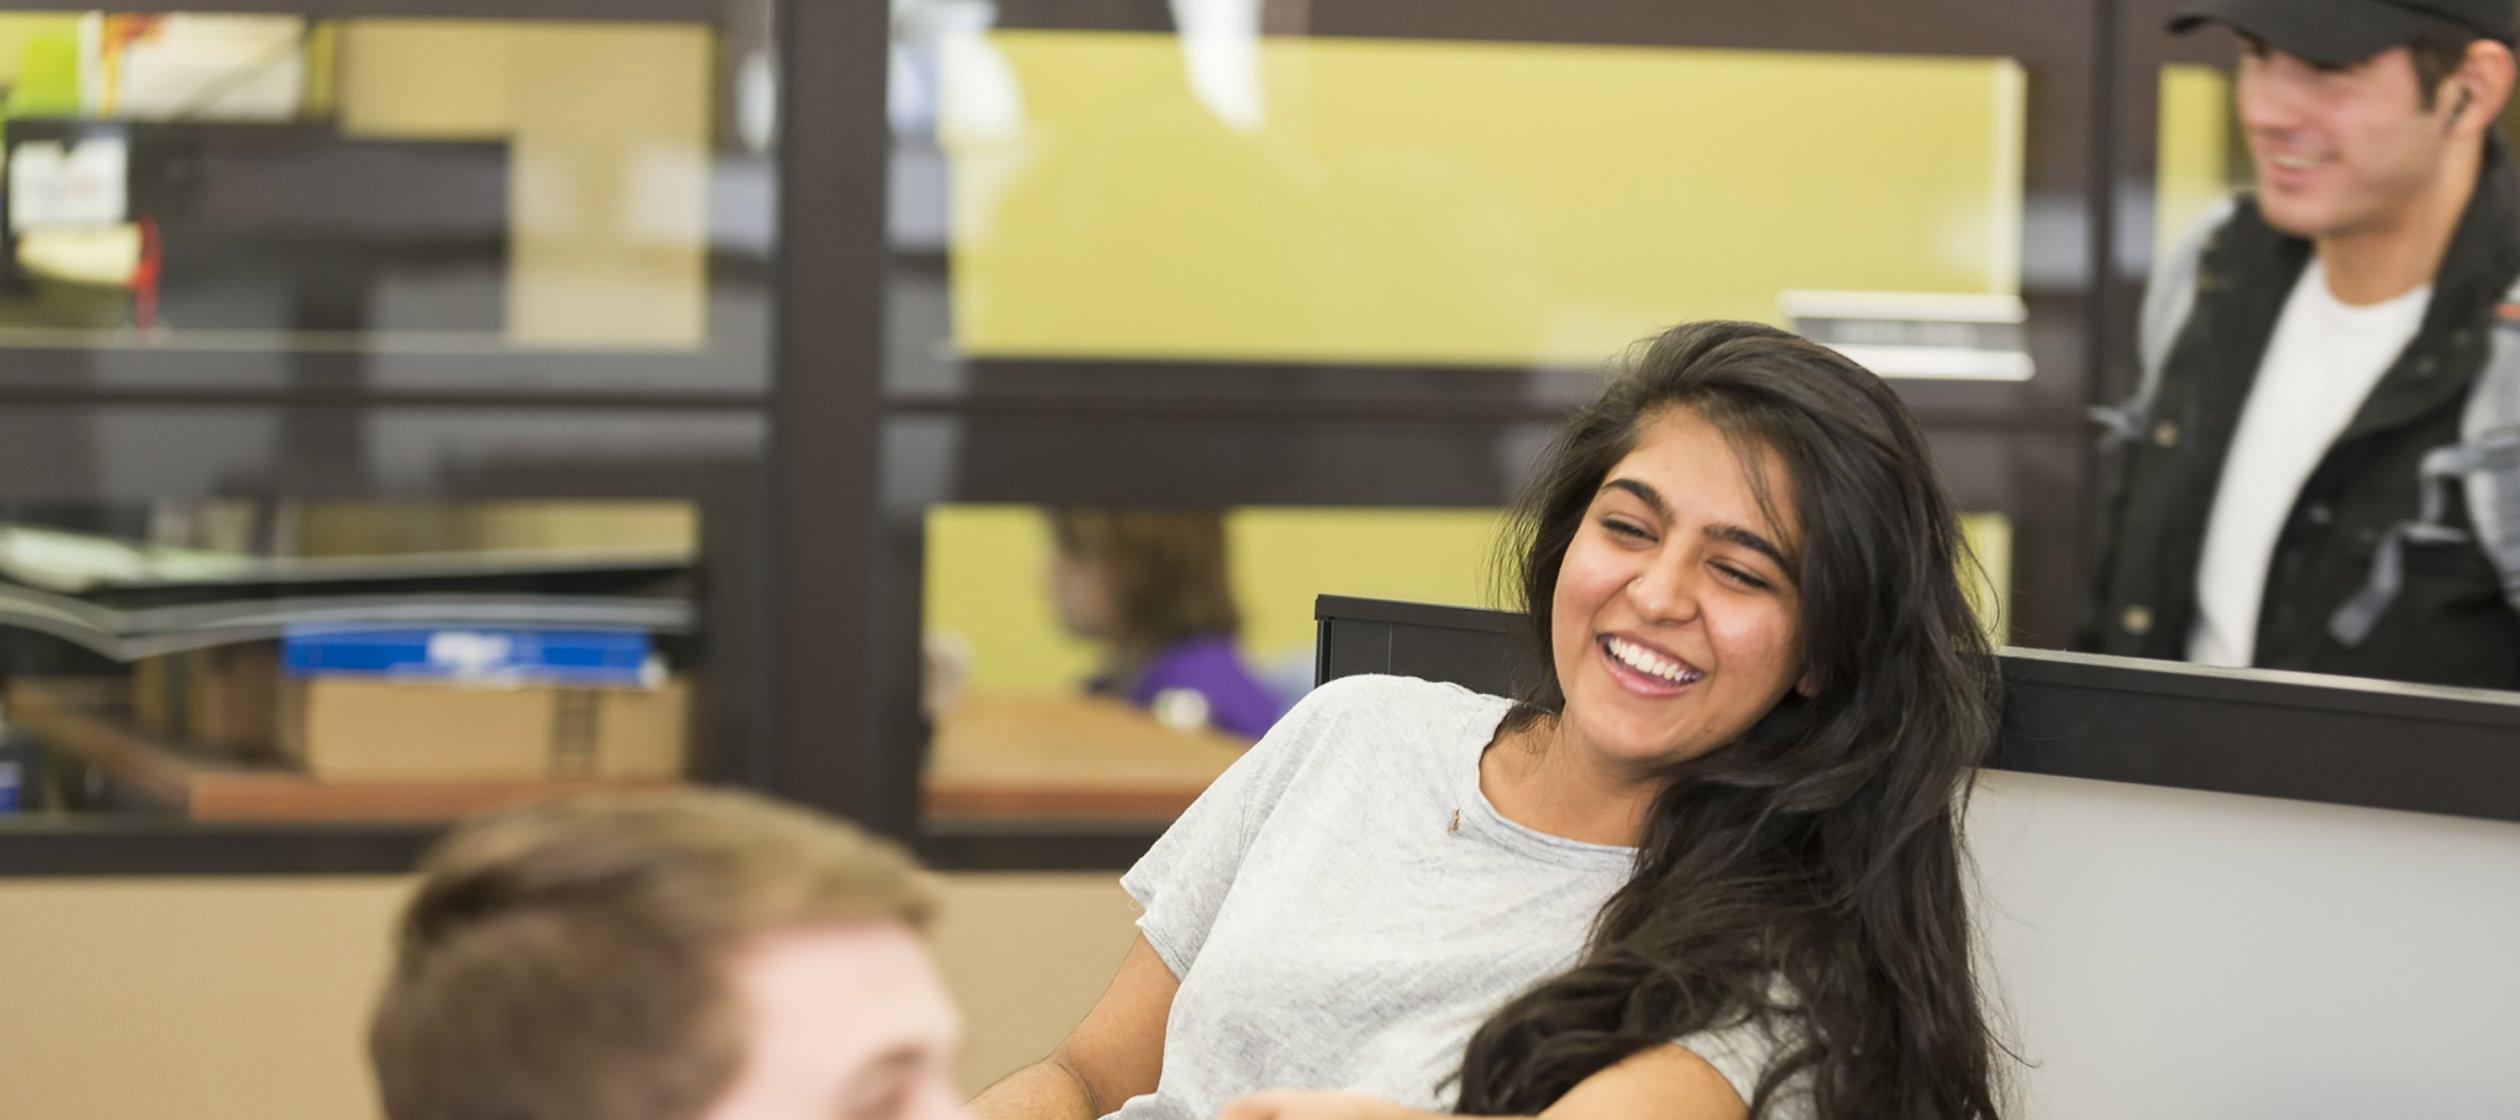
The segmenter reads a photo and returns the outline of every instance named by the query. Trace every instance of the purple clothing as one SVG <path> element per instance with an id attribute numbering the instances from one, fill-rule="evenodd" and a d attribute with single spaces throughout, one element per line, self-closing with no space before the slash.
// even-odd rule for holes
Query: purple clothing
<path id="1" fill-rule="evenodd" d="M 1231 635 L 1216 634 L 1189 638 L 1164 649 L 1148 662 L 1124 692 L 1106 677 L 1089 682 L 1088 691 L 1096 695 L 1121 696 L 1139 708 L 1151 708 L 1160 693 L 1185 689 L 1197 692 L 1206 702 L 1210 727 L 1247 739 L 1258 740 L 1285 712 L 1287 705 L 1255 678 L 1240 656 Z"/>

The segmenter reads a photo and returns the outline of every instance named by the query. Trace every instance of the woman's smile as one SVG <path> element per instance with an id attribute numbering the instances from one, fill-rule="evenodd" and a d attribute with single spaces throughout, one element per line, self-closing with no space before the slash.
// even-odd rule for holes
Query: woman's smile
<path id="1" fill-rule="evenodd" d="M 1677 656 L 1634 638 L 1605 634 L 1598 643 L 1617 680 L 1629 691 L 1650 698 L 1676 696 L 1705 678 L 1706 673 Z"/>

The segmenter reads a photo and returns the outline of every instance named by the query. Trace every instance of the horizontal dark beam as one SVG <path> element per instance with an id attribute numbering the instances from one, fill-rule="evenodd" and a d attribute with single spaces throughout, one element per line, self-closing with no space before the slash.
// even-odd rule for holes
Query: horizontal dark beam
<path id="1" fill-rule="evenodd" d="M 39 814 L 0 817 L 0 876 L 245 875 L 406 874 L 443 829 L 431 826 L 348 826 L 204 825 L 178 819 L 111 813 Z"/>
<path id="2" fill-rule="evenodd" d="M 2208 669 L 2176 663 L 2010 648 L 2004 653 L 2007 696 L 2004 729 L 1992 767 L 2018 772 L 2520 822 L 2520 695 L 2274 671 Z"/>
<path id="3" fill-rule="evenodd" d="M 1894 6 L 1854 0 L 1775 3 L 1764 0 L 1699 0 L 1686 6 L 1573 0 L 1543 4 L 1520 0 L 1387 0 L 1369 4 L 1262 4 L 1261 27 L 1268 33 L 1337 37 L 1491 41 L 1636 46 L 1671 46 L 1941 55 L 2022 53 L 2034 46 L 2075 46 L 2084 24 L 2056 27 L 2057 4 L 1990 5 L 1974 0 L 1915 0 Z M 1000 27 L 1050 30 L 1172 32 L 1178 28 L 1166 0 L 999 0 L 997 22 Z"/>
<path id="4" fill-rule="evenodd" d="M 377 350 L 244 349 L 165 347 L 37 347 L 0 345 L 0 403 L 174 400 L 309 403 L 481 400 L 504 404 L 622 400 L 764 404 L 769 396 L 765 357 L 757 349 L 733 346 L 723 351 L 477 349 L 432 352 L 381 348 L 391 341 L 380 336 Z"/>
<path id="5" fill-rule="evenodd" d="M 929 867 L 941 871 L 1040 872 L 1111 872 L 1130 867 L 1164 831 L 1156 827 L 1113 825 L 1103 827 L 1009 822 L 1005 827 L 951 828 L 930 825 L 917 839 L 917 854 Z"/>
<path id="6" fill-rule="evenodd" d="M 2009 648 L 2002 653 L 2006 690 L 2003 727 L 1990 768 L 2095 780 L 2520 822 L 2520 695 L 2274 671 L 2214 669 L 2139 659 Z M 1503 612 L 1326 596 L 1317 601 L 1322 679 L 1369 671 L 1433 677 L 1492 692 L 1508 692 L 1525 662 L 1511 631 L 1518 616 Z"/>

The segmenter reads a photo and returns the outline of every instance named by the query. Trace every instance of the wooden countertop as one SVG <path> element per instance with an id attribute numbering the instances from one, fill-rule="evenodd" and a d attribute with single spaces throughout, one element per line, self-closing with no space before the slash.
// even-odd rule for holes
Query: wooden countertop
<path id="1" fill-rule="evenodd" d="M 1161 725 L 1143 711 L 1114 700 L 1082 696 L 998 696 L 970 695 L 938 722 L 929 756 L 926 807 L 932 817 L 962 820 L 1072 820 L 1169 822 L 1248 748 L 1245 740 L 1212 730 L 1181 732 Z"/>
<path id="2" fill-rule="evenodd" d="M 198 822 L 382 822 L 435 821 L 532 799 L 582 791 L 671 788 L 671 783 L 599 781 L 458 782 L 436 781 L 322 781 L 276 763 L 238 761 L 204 756 L 137 729 L 129 715 L 127 682 L 112 678 L 26 678 L 9 682 L 6 691 L 8 717 L 51 748 L 93 765 L 140 794 Z"/>
<path id="3" fill-rule="evenodd" d="M 930 817 L 958 822 L 1085 821 L 1162 824 L 1174 818 L 1247 749 L 1245 741 L 1216 731 L 1176 732 L 1120 701 L 1080 696 L 992 696 L 970 695 L 938 724 L 930 752 L 925 798 Z M 109 678 L 30 678 L 10 682 L 6 692 L 9 717 L 54 749 L 98 767 L 139 794 L 193 820 L 227 822 L 430 821 L 530 799 L 587 790 L 670 788 L 668 783 L 587 782 L 323 781 L 273 762 L 241 761 L 209 756 L 137 729 L 130 717 L 126 682 Z"/>

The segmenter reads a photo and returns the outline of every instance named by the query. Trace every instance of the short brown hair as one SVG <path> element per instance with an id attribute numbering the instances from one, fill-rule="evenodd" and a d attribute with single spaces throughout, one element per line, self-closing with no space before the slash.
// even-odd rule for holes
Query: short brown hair
<path id="1" fill-rule="evenodd" d="M 1166 645 L 1209 634 L 1235 634 L 1241 621 L 1230 590 L 1227 542 L 1221 513 L 1214 511 L 1165 511 L 1126 509 L 1070 508 L 1053 511 L 1050 519 L 1057 547 L 1064 553 L 1100 563 L 1109 577 L 1115 615 L 1115 643 L 1136 656 L 1149 656 Z"/>
<path id="2" fill-rule="evenodd" d="M 2455 29 L 2443 29 L 2429 32 L 2407 44 L 2418 85 L 2419 108 L 2428 111 L 2435 107 L 2440 86 L 2463 66 L 2469 49 L 2481 36 Z"/>
<path id="3" fill-rule="evenodd" d="M 785 929 L 828 922 L 899 921 L 923 929 L 934 904 L 920 873 L 902 851 L 846 824 L 746 793 L 691 790 L 659 795 L 582 797 L 541 803 L 476 818 L 460 827 L 425 858 L 418 892 L 400 918 L 395 965 L 371 1025 L 369 1047 L 386 1115 L 393 1120 L 693 1120 L 730 1085 L 744 1058 L 743 1018 L 726 981 L 731 959 L 749 941 Z"/>

